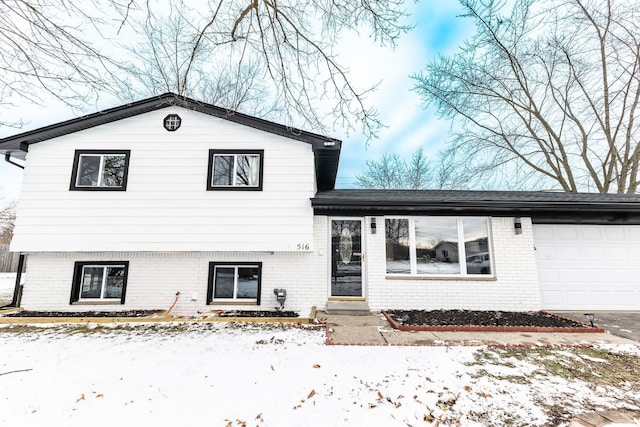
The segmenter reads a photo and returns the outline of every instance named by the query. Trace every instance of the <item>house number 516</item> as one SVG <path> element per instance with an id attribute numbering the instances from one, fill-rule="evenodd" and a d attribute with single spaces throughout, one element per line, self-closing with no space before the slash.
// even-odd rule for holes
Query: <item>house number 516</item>
<path id="1" fill-rule="evenodd" d="M 298 251 L 308 251 L 310 248 L 310 244 L 308 243 L 298 243 L 296 247 Z"/>

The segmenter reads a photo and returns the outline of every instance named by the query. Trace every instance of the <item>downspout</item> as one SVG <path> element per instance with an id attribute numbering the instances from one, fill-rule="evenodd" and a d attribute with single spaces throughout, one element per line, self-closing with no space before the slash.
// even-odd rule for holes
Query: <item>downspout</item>
<path id="1" fill-rule="evenodd" d="M 19 307 L 21 301 L 22 293 L 21 278 L 25 263 L 26 255 L 20 254 L 15 284 L 13 297 L 11 303 L 0 308 L 11 307 Z M 24 170 L 24 166 L 16 162 L 11 159 L 11 152 L 5 152 L 5 161 Z M 24 151 L 28 151 L 25 148 Z"/>
<path id="2" fill-rule="evenodd" d="M 22 169 L 24 169 L 24 166 L 18 163 L 17 163 L 11 159 L 11 152 L 6 152 L 5 155 L 5 161 Z"/>
<path id="3" fill-rule="evenodd" d="M 19 307 L 21 302 L 23 289 L 21 283 L 21 279 L 23 272 L 26 259 L 26 254 L 20 254 L 17 272 L 13 298 L 10 305 L 13 307 Z"/>

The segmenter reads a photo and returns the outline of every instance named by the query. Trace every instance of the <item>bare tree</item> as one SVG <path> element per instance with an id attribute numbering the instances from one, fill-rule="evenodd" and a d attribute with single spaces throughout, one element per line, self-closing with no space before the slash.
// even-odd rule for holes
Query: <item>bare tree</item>
<path id="1" fill-rule="evenodd" d="M 356 183 L 359 187 L 373 189 L 424 189 L 429 187 L 432 183 L 430 163 L 421 146 L 413 152 L 408 162 L 396 154 L 385 153 L 379 160 L 369 160 L 366 162 L 367 170 L 364 174 L 356 176 Z"/>
<path id="2" fill-rule="evenodd" d="M 467 18 L 475 21 L 477 32 L 454 56 L 439 58 L 431 62 L 423 73 L 416 75 L 416 89 L 427 105 L 435 106 L 441 117 L 455 119 L 453 145 L 459 158 L 468 169 L 468 175 L 482 182 L 511 176 L 521 186 L 559 189 L 570 192 L 583 191 L 638 193 L 640 156 L 639 131 L 637 116 L 640 97 L 640 34 L 637 23 L 640 19 L 640 1 L 614 2 L 610 0 L 525 0 L 513 2 L 502 0 L 460 0 Z"/>
<path id="3" fill-rule="evenodd" d="M 172 87 L 182 94 L 199 93 L 201 85 L 211 84 L 221 74 L 211 74 L 206 66 L 224 59 L 233 61 L 231 81 L 236 85 L 255 69 L 261 74 L 252 78 L 268 83 L 271 97 L 283 111 L 281 119 L 289 124 L 320 131 L 336 128 L 347 131 L 360 130 L 367 137 L 375 137 L 381 124 L 375 111 L 364 103 L 371 88 L 360 88 L 349 78 L 347 69 L 339 63 L 334 51 L 340 34 L 346 31 L 367 31 L 382 45 L 395 45 L 397 38 L 409 28 L 400 23 L 404 15 L 404 0 L 354 2 L 350 0 L 234 0 L 202 1 L 197 8 L 192 1 L 176 0 L 170 2 L 155 0 L 92 0 L 84 2 L 55 2 L 17 0 L 0 2 L 0 103 L 16 95 L 29 102 L 39 103 L 43 91 L 68 103 L 86 102 L 90 95 L 136 90 L 136 83 L 126 77 L 130 70 L 145 74 L 145 85 L 158 93 Z M 165 41 L 147 45 L 146 57 L 153 60 L 148 64 L 134 64 L 125 50 L 116 47 L 136 38 L 135 22 L 145 22 L 143 36 Z M 161 26 L 165 19 L 187 32 L 177 33 Z M 255 96 L 240 88 L 235 94 Z M 166 57 L 174 61 L 170 64 L 165 61 Z"/>
<path id="4" fill-rule="evenodd" d="M 56 98 L 70 105 L 78 105 L 86 102 L 87 98 L 109 90 L 115 79 L 116 65 L 106 52 L 95 47 L 90 39 L 100 39 L 106 37 L 103 33 L 105 26 L 112 26 L 114 22 L 124 22 L 129 8 L 115 0 L 72 2 L 51 2 L 39 0 L 1 0 L 0 5 L 0 81 L 0 103 L 8 103 L 11 98 L 39 105 L 43 96 Z"/>
<path id="5" fill-rule="evenodd" d="M 9 244 L 12 240 L 15 223 L 16 216 L 15 209 L 15 202 L 11 202 L 0 209 L 0 244 Z"/>
<path id="6" fill-rule="evenodd" d="M 135 44 L 128 44 L 124 47 L 133 54 L 133 59 L 127 67 L 128 77 L 120 97 L 127 101 L 152 96 L 160 91 L 176 93 L 227 108 L 234 111 L 239 111 L 265 118 L 276 112 L 281 112 L 274 101 L 270 99 L 268 86 L 265 84 L 266 72 L 257 62 L 243 62 L 232 56 L 217 55 L 214 46 L 196 42 L 200 34 L 200 30 L 185 13 L 183 9 L 171 3 L 165 15 L 160 15 L 150 10 L 143 22 L 135 21 L 130 24 L 141 35 Z"/>

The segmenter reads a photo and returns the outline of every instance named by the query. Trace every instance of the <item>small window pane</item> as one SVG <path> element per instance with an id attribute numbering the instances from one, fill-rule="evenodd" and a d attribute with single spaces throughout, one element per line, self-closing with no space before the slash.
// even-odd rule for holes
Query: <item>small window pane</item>
<path id="1" fill-rule="evenodd" d="M 81 155 L 79 160 L 78 173 L 76 184 L 78 186 L 85 186 L 90 187 L 98 185 L 99 176 L 99 172 L 101 157 L 93 155 Z"/>
<path id="2" fill-rule="evenodd" d="M 103 176 L 101 185 L 109 187 L 119 187 L 123 186 L 124 180 L 125 159 L 125 155 L 105 155 L 104 159 Z"/>
<path id="3" fill-rule="evenodd" d="M 237 298 L 250 299 L 256 299 L 258 291 L 258 277 L 259 273 L 257 267 L 238 267 Z"/>
<path id="4" fill-rule="evenodd" d="M 231 186 L 233 183 L 234 155 L 214 155 L 214 161 L 212 183 L 213 186 Z"/>
<path id="5" fill-rule="evenodd" d="M 417 274 L 459 274 L 460 270 L 458 248 L 458 241 L 457 222 L 456 218 L 440 217 L 415 218 L 415 230 Z"/>
<path id="6" fill-rule="evenodd" d="M 107 276 L 105 286 L 104 298 L 121 298 L 124 281 L 124 276 L 125 270 L 123 266 L 118 266 L 114 267 L 107 267 Z"/>
<path id="7" fill-rule="evenodd" d="M 491 264 L 488 241 L 488 228 L 486 219 L 464 219 L 463 224 L 466 258 L 467 274 L 491 274 Z"/>
<path id="8" fill-rule="evenodd" d="M 260 155 L 237 155 L 237 167 L 235 185 L 240 186 L 250 186 L 254 187 L 259 185 L 259 173 Z"/>
<path id="9" fill-rule="evenodd" d="M 411 270 L 409 250 L 410 250 L 409 233 L 409 223 L 408 219 L 385 219 L 386 247 L 386 269 L 387 273 L 404 274 L 410 274 Z"/>
<path id="10" fill-rule="evenodd" d="M 224 267 L 217 267 L 215 270 L 215 281 L 214 298 L 227 298 L 232 299 L 234 296 L 235 268 L 231 267 L 230 268 Z"/>
<path id="11" fill-rule="evenodd" d="M 88 298 L 100 298 L 101 294 L 103 279 L 104 268 L 100 267 L 83 267 L 83 275 L 80 299 Z"/>

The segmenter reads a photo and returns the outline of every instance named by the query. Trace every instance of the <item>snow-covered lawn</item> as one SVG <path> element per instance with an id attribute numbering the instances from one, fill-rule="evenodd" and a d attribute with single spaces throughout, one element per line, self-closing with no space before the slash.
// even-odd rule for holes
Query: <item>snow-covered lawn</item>
<path id="1" fill-rule="evenodd" d="M 574 414 L 599 408 L 640 409 L 640 351 L 634 347 L 582 350 L 496 350 L 474 347 L 355 347 L 324 345 L 324 331 L 318 327 L 214 323 L 210 324 L 146 324 L 106 326 L 86 325 L 38 327 L 0 326 L 0 425 L 113 426 L 191 425 L 204 426 L 403 426 L 436 425 L 448 426 L 525 425 L 563 425 Z"/>
<path id="2" fill-rule="evenodd" d="M 16 273 L 0 273 L 0 305 L 2 305 L 10 303 L 12 298 L 15 286 Z"/>

